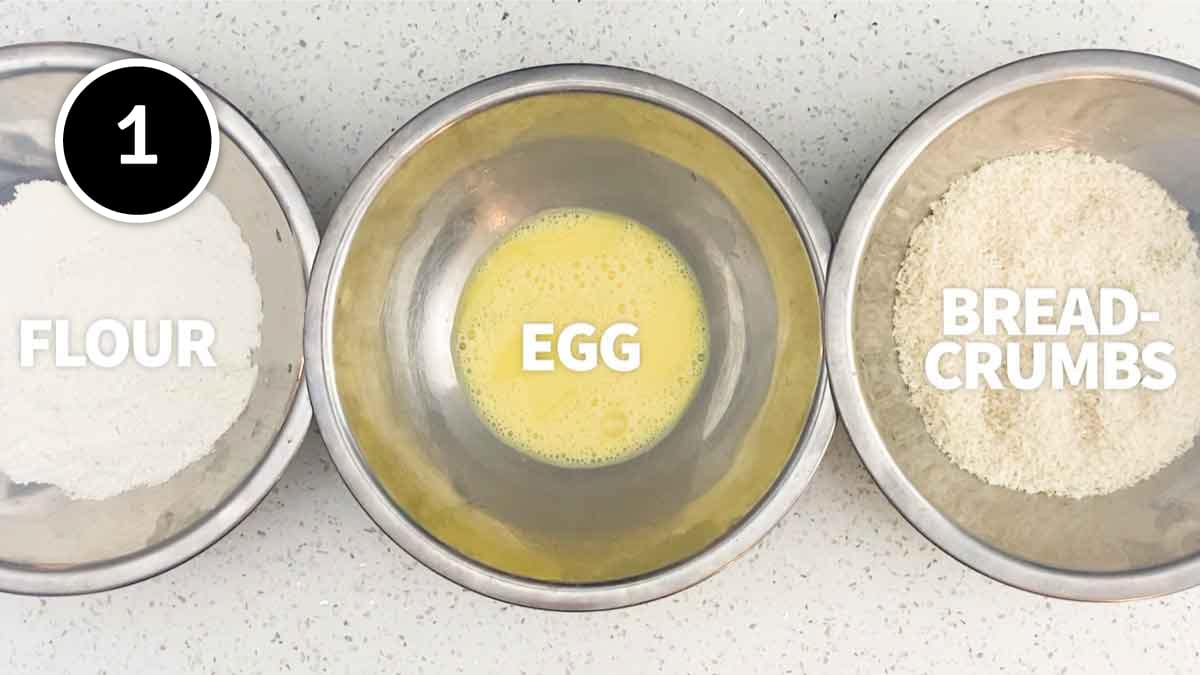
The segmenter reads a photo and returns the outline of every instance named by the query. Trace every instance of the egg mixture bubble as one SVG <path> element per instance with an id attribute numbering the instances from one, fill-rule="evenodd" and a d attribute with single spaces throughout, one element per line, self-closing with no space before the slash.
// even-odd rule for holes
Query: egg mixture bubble
<path id="1" fill-rule="evenodd" d="M 559 209 L 536 214 L 509 233 L 484 256 L 467 281 L 455 318 L 452 343 L 459 378 L 479 417 L 501 441 L 537 459 L 565 466 L 603 465 L 625 460 L 652 446 L 676 424 L 697 391 L 705 373 L 709 341 L 707 315 L 699 285 L 689 265 L 670 243 L 640 223 L 616 214 L 583 209 Z M 618 339 L 617 350 L 627 341 L 640 344 L 641 364 L 634 372 L 617 372 L 600 363 L 588 372 L 572 372 L 556 361 L 552 372 L 527 372 L 522 369 L 522 325 L 530 322 L 553 323 L 552 348 L 563 326 L 583 321 L 596 327 L 595 341 L 613 323 L 628 322 L 638 326 L 637 335 Z"/>

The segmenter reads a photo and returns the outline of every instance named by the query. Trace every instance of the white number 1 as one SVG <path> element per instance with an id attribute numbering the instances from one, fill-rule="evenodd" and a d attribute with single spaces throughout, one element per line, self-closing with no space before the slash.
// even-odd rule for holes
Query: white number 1
<path id="1" fill-rule="evenodd" d="M 121 165 L 156 165 L 158 160 L 157 155 L 146 154 L 146 114 L 145 105 L 135 105 L 129 114 L 117 124 L 122 131 L 132 125 L 134 129 L 134 154 L 121 154 L 120 159 Z"/>

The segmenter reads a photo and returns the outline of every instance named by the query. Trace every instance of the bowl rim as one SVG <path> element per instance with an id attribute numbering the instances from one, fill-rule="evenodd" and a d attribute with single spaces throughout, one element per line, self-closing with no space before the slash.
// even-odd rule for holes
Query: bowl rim
<path id="1" fill-rule="evenodd" d="M 401 127 L 364 165 L 337 206 L 317 255 L 309 296 L 305 342 L 310 374 L 308 381 L 316 417 L 331 456 L 341 476 L 362 508 L 398 545 L 431 570 L 460 585 L 497 600 L 534 608 L 571 611 L 612 609 L 654 600 L 691 586 L 717 572 L 756 543 L 786 514 L 809 482 L 830 441 L 836 417 L 824 359 L 806 424 L 787 463 L 767 494 L 746 517 L 719 540 L 689 559 L 630 580 L 584 585 L 556 584 L 508 575 L 468 559 L 431 536 L 393 505 L 388 495 L 371 477 L 343 414 L 335 383 L 331 349 L 333 300 L 351 240 L 369 204 L 399 163 L 447 125 L 487 108 L 519 98 L 561 92 L 596 92 L 625 96 L 655 104 L 685 116 L 709 129 L 736 148 L 764 177 L 786 207 L 810 257 L 819 297 L 823 297 L 831 240 L 820 212 L 797 176 L 780 154 L 742 119 L 713 100 L 685 86 L 645 72 L 616 66 L 585 64 L 555 64 L 510 71 L 467 86 L 434 103 Z"/>
<path id="2" fill-rule="evenodd" d="M 66 569 L 0 562 L 0 591 L 19 594 L 49 596 L 85 594 L 115 589 L 151 578 L 183 564 L 216 543 L 248 516 L 273 488 L 296 453 L 310 426 L 312 411 L 304 381 L 303 353 L 300 357 L 289 411 L 263 458 L 224 501 L 197 522 L 157 544 L 114 559 L 70 567 Z M 279 154 L 262 133 L 224 97 L 197 79 L 214 107 L 221 132 L 240 147 L 262 175 L 277 200 L 299 246 L 298 251 L 307 282 L 320 236 L 300 186 Z M 138 53 L 108 46 L 79 42 L 38 42 L 0 47 L 0 77 L 39 71 L 89 71 L 115 60 L 127 58 L 150 58 Z"/>
<path id="3" fill-rule="evenodd" d="M 996 68 L 963 83 L 928 107 L 900 132 L 878 159 L 851 204 L 832 261 L 826 302 L 824 332 L 832 385 L 840 414 L 859 455 L 882 492 L 908 522 L 945 553 L 990 578 L 1013 587 L 1046 596 L 1072 600 L 1109 602 L 1160 596 L 1200 584 L 1200 553 L 1157 567 L 1119 572 L 1083 572 L 1051 567 L 1015 557 L 972 537 L 939 511 L 913 486 L 893 459 L 869 409 L 858 376 L 853 337 L 854 298 L 860 264 L 876 220 L 891 190 L 918 155 L 946 129 L 981 106 L 1019 90 L 1064 79 L 1118 78 L 1142 82 L 1184 95 L 1200 103 L 1200 70 L 1183 63 L 1147 53 L 1104 49 L 1087 49 L 1034 55 Z"/>

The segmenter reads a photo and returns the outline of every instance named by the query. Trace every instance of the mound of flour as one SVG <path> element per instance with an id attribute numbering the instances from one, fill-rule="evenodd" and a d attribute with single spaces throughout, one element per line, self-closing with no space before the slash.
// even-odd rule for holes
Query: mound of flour
<path id="1" fill-rule="evenodd" d="M 959 466 L 987 482 L 1017 490 L 1078 498 L 1109 493 L 1147 478 L 1190 449 L 1200 428 L 1200 258 L 1187 213 L 1154 180 L 1128 167 L 1087 154 L 1061 151 L 1018 155 L 994 161 L 955 182 L 913 232 L 898 278 L 893 323 L 901 373 L 935 443 Z M 1040 389 L 1026 392 L 1009 388 L 941 391 L 926 382 L 922 363 L 927 352 L 942 336 L 942 289 L 949 287 L 1006 287 L 1022 293 L 1029 287 L 1050 287 L 1058 290 L 1057 318 L 1068 287 L 1087 287 L 1094 307 L 1101 286 L 1131 290 L 1142 308 L 1160 313 L 1161 322 L 1139 324 L 1131 334 L 1115 338 L 1142 346 L 1161 339 L 1175 346 L 1176 384 L 1164 392 L 1139 387 L 1124 391 L 1052 389 L 1049 377 Z M 1064 339 L 1074 355 L 1087 336 L 1079 329 Z M 1015 338 L 977 334 L 951 340 L 1003 342 Z M 961 358 L 945 358 L 947 374 L 961 373 Z M 1024 337 L 1022 343 L 1043 339 Z"/>
<path id="2" fill-rule="evenodd" d="M 89 211 L 60 183 L 42 181 L 19 185 L 14 200 L 0 207 L 0 341 L 0 474 L 18 484 L 43 483 L 57 486 L 74 499 L 103 499 L 136 487 L 162 483 L 208 453 L 244 411 L 258 376 L 253 354 L 260 343 L 261 295 L 253 272 L 250 252 L 228 210 L 215 196 L 205 194 L 177 216 L 155 224 L 131 225 L 110 221 Z M 90 365 L 76 369 L 54 368 L 52 354 L 41 354 L 35 367 L 22 369 L 19 362 L 19 322 L 23 319 L 66 319 L 71 321 L 73 352 L 81 352 L 86 326 L 103 317 L 130 323 L 143 318 L 156 328 L 159 320 L 204 319 L 215 325 L 214 368 L 166 366 L 150 370 L 131 359 L 112 370 Z M 158 334 L 152 329 L 148 345 L 158 346 Z"/>

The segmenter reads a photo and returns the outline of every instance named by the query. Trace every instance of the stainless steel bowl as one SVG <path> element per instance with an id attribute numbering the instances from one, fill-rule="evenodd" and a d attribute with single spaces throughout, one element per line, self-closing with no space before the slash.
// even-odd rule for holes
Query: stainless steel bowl
<path id="1" fill-rule="evenodd" d="M 250 512 L 275 484 L 303 439 L 312 415 L 303 380 L 302 338 L 306 277 L 316 250 L 318 234 L 300 189 L 277 153 L 243 115 L 207 88 L 222 132 L 219 161 L 208 190 L 222 200 L 240 225 L 251 254 L 263 301 L 262 343 L 256 354 L 260 375 L 245 411 L 210 454 L 162 485 L 141 488 L 104 500 L 69 500 L 55 487 L 13 484 L 0 474 L 0 591 L 36 594 L 70 594 L 103 590 L 142 580 L 176 566 L 214 543 Z M 13 186 L 32 179 L 60 179 L 53 149 L 54 122 L 66 94 L 84 75 L 105 63 L 137 55 L 106 47 L 73 43 L 45 43 L 0 48 L 0 201 L 11 199 Z"/>
<path id="2" fill-rule="evenodd" d="M 910 234 L 952 180 L 995 158 L 1029 151 L 1075 148 L 1124 163 L 1157 179 L 1190 214 L 1195 229 L 1200 202 L 1200 70 L 1151 55 L 1114 51 L 1076 51 L 1037 56 L 999 68 L 963 85 L 925 111 L 889 147 L 866 180 L 849 213 L 832 263 L 826 313 L 826 334 L 833 385 L 843 419 L 862 458 L 885 494 L 913 525 L 953 557 L 996 580 L 1044 595 L 1107 602 L 1169 593 L 1200 583 L 1200 453 L 1195 448 L 1151 479 L 1111 495 L 1080 500 L 1029 495 L 987 485 L 951 464 L 929 438 L 900 378 L 891 330 L 895 280 Z"/>
<path id="3" fill-rule="evenodd" d="M 641 72 L 603 66 L 565 65 L 518 71 L 480 82 L 437 103 L 401 129 L 364 167 L 339 205 L 318 255 L 308 307 L 306 343 L 314 408 L 333 459 L 359 502 L 395 541 L 432 569 L 474 590 L 514 603 L 554 609 L 600 609 L 632 604 L 671 594 L 712 574 L 754 543 L 786 512 L 808 481 L 830 438 L 834 418 L 821 359 L 819 302 L 829 243 L 821 217 L 792 171 L 767 143 L 727 109 L 682 86 Z M 533 213 L 556 207 L 594 208 L 633 217 L 671 240 L 697 273 L 710 317 L 710 369 L 680 424 L 652 449 L 621 464 L 573 470 L 535 461 L 499 442 L 474 415 L 453 368 L 450 333 L 463 284 L 479 258 L 505 233 Z"/>

